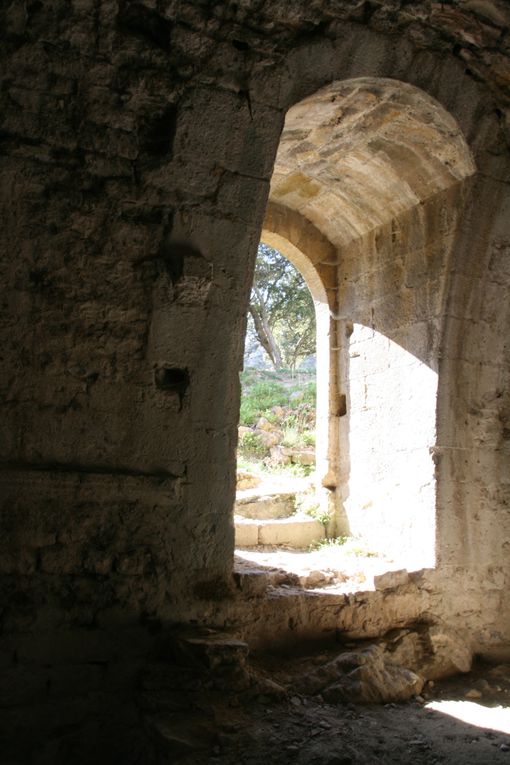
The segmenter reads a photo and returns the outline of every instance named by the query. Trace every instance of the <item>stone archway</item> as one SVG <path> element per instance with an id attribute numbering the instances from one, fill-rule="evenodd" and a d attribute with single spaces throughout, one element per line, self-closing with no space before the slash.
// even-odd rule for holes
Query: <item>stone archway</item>
<path id="1" fill-rule="evenodd" d="M 319 405 L 326 409 L 319 438 L 322 448 L 321 481 L 332 491 L 331 505 L 336 508 L 336 529 L 370 529 L 370 535 L 384 537 L 388 528 L 396 530 L 394 505 L 408 506 L 414 521 L 403 521 L 404 509 L 399 510 L 401 528 L 387 547 L 414 550 L 416 567 L 435 560 L 434 541 L 436 480 L 434 462 L 438 360 L 453 243 L 462 215 L 469 179 L 475 171 L 474 161 L 456 121 L 431 97 L 409 84 L 382 78 L 362 78 L 331 83 L 289 109 L 275 163 L 265 224 L 266 240 L 280 248 L 321 291 L 325 313 L 319 333 L 324 378 L 319 387 Z M 365 363 L 358 385 L 379 386 L 378 395 L 365 396 L 371 416 L 363 418 L 353 390 L 352 349 L 359 341 L 360 331 L 351 339 L 353 326 L 370 328 L 363 340 L 371 339 L 372 361 Z M 374 441 L 365 453 L 371 464 L 365 475 L 350 459 L 353 453 L 359 462 L 364 450 L 351 445 L 363 438 Z M 377 406 L 390 407 L 392 422 L 376 411 Z M 368 520 L 361 524 L 358 513 L 370 506 Z M 393 441 L 383 434 L 390 427 L 398 434 Z M 377 367 L 393 365 L 390 376 Z M 407 406 L 398 406 L 398 398 L 407 398 Z M 406 375 L 406 380 L 394 385 L 399 375 Z M 393 399 L 383 387 L 394 388 Z M 418 550 L 427 538 L 426 552 Z M 412 568 L 412 552 L 405 561 Z"/>

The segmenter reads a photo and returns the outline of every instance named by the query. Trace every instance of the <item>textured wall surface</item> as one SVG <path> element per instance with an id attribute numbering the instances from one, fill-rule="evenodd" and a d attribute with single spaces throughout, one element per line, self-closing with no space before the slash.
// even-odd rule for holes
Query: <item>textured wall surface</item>
<path id="1" fill-rule="evenodd" d="M 437 319 L 429 350 L 439 369 L 436 460 L 438 475 L 438 550 L 444 571 L 432 608 L 468 625 L 478 645 L 509 642 L 509 483 L 510 422 L 508 289 L 510 281 L 509 139 L 510 82 L 509 9 L 503 1 L 419 2 L 336 0 L 209 2 L 84 0 L 9 0 L 0 7 L 1 51 L 1 312 L 1 597 L 0 678 L 4 751 L 10 762 L 79 761 L 52 732 L 63 727 L 82 739 L 105 738 L 114 759 L 136 734 L 132 700 L 137 670 L 168 624 L 176 620 L 235 621 L 228 595 L 232 568 L 235 447 L 245 309 L 280 136 L 287 109 L 329 83 L 363 77 L 397 79 L 424 90 L 454 118 L 471 150 L 477 170 L 462 201 L 426 206 L 423 222 L 411 210 L 407 228 L 448 225 L 448 253 L 429 253 L 441 263 L 438 295 L 427 280 L 434 309 L 412 306 L 406 332 L 423 310 Z M 112 736 L 113 721 L 131 735 Z"/>

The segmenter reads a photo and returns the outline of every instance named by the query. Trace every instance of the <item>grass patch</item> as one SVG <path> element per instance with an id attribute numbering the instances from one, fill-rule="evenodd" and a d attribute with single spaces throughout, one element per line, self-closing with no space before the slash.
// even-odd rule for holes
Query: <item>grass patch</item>
<path id="1" fill-rule="evenodd" d="M 298 464 L 283 465 L 267 463 L 255 457 L 252 457 L 241 452 L 238 452 L 237 463 L 238 468 L 262 476 L 290 476 L 298 478 L 304 478 L 310 476 L 313 471 L 313 466 L 305 466 Z"/>
<path id="2" fill-rule="evenodd" d="M 324 548 L 339 547 L 343 547 L 345 544 L 348 538 L 347 536 L 339 536 L 335 538 L 327 538 L 315 541 L 310 544 L 308 548 L 310 552 L 316 551 Z"/>
<path id="3" fill-rule="evenodd" d="M 242 394 L 240 412 L 240 425 L 253 426 L 262 415 L 269 419 L 272 417 L 274 422 L 274 415 L 271 410 L 275 407 L 284 407 L 289 405 L 290 398 L 288 389 L 280 382 L 268 380 L 256 380 L 248 384 L 246 383 L 242 384 Z"/>
<path id="4" fill-rule="evenodd" d="M 242 435 L 239 440 L 239 449 L 245 457 L 249 457 L 262 459 L 267 454 L 267 448 L 260 436 L 253 432 L 249 432 Z"/>

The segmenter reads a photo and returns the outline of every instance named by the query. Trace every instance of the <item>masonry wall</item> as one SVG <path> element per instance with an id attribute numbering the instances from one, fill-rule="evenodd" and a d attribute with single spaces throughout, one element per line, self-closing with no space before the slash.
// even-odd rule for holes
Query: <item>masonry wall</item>
<path id="1" fill-rule="evenodd" d="M 398 345 L 376 331 L 355 323 L 349 342 L 349 479 L 344 491 L 344 504 L 351 534 L 361 536 L 371 550 L 383 552 L 402 566 L 414 570 L 435 565 L 435 469 L 432 455 L 435 444 L 435 421 L 437 374 Z"/>
<path id="2" fill-rule="evenodd" d="M 141 743 L 134 701 L 137 673 L 169 624 L 175 620 L 224 621 L 221 603 L 230 586 L 234 460 L 244 317 L 275 153 L 286 107 L 331 80 L 364 74 L 409 79 L 452 107 L 480 157 L 484 176 L 473 202 L 469 227 L 456 248 L 446 327 L 441 330 L 443 380 L 440 391 L 446 466 L 456 481 L 443 484 L 441 528 L 452 540 L 444 559 L 470 566 L 473 552 L 458 561 L 458 541 L 485 531 L 480 566 L 496 564 L 500 577 L 493 591 L 494 642 L 509 639 L 505 545 L 510 530 L 506 500 L 508 359 L 500 332 L 508 327 L 504 300 L 481 300 L 487 288 L 498 295 L 508 287 L 506 189 L 508 170 L 505 115 L 508 104 L 507 6 L 486 2 L 483 9 L 422 3 L 415 8 L 397 3 L 239 4 L 77 2 L 27 3 L 15 0 L 1 7 L 3 83 L 2 95 L 2 296 L 1 565 L 2 632 L 0 637 L 3 752 L 11 761 L 49 762 L 119 757 Z M 473 431 L 475 401 L 492 436 L 461 458 L 455 450 Z"/>
<path id="3" fill-rule="evenodd" d="M 338 274 L 339 354 L 340 386 L 347 396 L 347 413 L 339 422 L 343 447 L 341 455 L 342 499 L 350 532 L 361 536 L 375 549 L 380 549 L 412 569 L 435 565 L 436 491 L 435 463 L 438 358 L 453 243 L 463 215 L 464 200 L 469 191 L 469 181 L 464 181 L 426 201 L 370 235 L 356 241 L 340 252 Z"/>

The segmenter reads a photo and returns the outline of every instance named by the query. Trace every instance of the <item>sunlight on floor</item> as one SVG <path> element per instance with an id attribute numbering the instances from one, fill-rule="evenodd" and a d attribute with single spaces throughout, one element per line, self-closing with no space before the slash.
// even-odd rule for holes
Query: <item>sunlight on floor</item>
<path id="1" fill-rule="evenodd" d="M 366 554 L 364 550 L 355 546 L 356 540 L 352 540 L 352 544 L 323 546 L 314 551 L 296 550 L 277 548 L 238 548 L 235 553 L 243 560 L 257 566 L 275 568 L 294 574 L 299 577 L 302 586 L 346 592 L 366 591 L 374 589 L 374 577 L 399 567 L 385 558 Z"/>
<path id="2" fill-rule="evenodd" d="M 442 713 L 461 721 L 482 728 L 487 728 L 505 733 L 510 735 L 510 708 L 502 706 L 489 707 L 470 701 L 444 700 L 445 701 L 438 700 L 427 703 L 426 708 Z"/>

